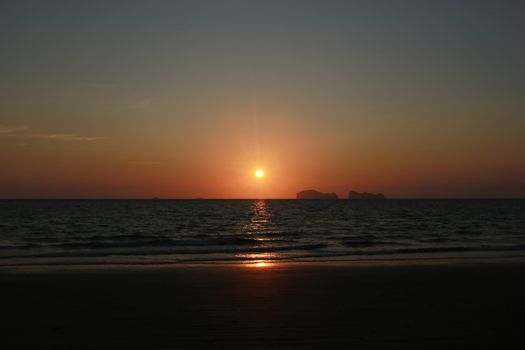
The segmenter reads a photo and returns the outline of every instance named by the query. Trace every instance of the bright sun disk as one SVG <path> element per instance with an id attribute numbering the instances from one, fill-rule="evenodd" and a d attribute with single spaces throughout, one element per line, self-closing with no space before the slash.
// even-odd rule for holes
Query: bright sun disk
<path id="1" fill-rule="evenodd" d="M 260 169 L 257 169 L 255 173 L 256 177 L 260 178 L 264 177 L 264 170 Z"/>

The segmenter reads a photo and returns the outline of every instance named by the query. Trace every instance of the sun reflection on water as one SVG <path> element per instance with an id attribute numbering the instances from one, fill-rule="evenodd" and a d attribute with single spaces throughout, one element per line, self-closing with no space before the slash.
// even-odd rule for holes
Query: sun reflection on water
<path id="1" fill-rule="evenodd" d="M 270 225 L 271 221 L 271 214 L 268 208 L 267 204 L 265 200 L 257 200 L 252 204 L 251 208 L 252 214 L 247 224 L 245 224 L 243 229 L 244 233 L 252 235 L 263 235 L 271 231 Z"/>
<path id="2" fill-rule="evenodd" d="M 271 234 L 275 231 L 272 225 L 272 214 L 267 202 L 263 199 L 253 201 L 251 208 L 252 214 L 248 221 L 243 228 L 243 234 L 251 236 L 249 237 L 259 243 L 254 246 L 261 250 L 261 252 L 253 253 L 236 254 L 236 257 L 253 267 L 264 268 L 269 266 L 273 263 L 268 262 L 268 260 L 277 260 L 281 258 L 279 254 L 271 252 L 270 248 L 274 248 L 275 243 L 272 238 Z M 263 251 L 266 249 L 270 250 L 267 252 Z"/>
<path id="3" fill-rule="evenodd" d="M 258 200 L 252 205 L 253 215 L 251 219 L 252 228 L 258 233 L 257 231 L 263 231 L 268 228 L 265 225 L 269 224 L 270 222 L 271 215 L 269 211 L 265 200 Z"/>
<path id="4" fill-rule="evenodd" d="M 243 265 L 247 266 L 245 267 L 260 269 L 264 269 L 269 268 L 275 265 L 275 263 L 266 261 L 255 261 L 253 262 L 249 262 Z"/>

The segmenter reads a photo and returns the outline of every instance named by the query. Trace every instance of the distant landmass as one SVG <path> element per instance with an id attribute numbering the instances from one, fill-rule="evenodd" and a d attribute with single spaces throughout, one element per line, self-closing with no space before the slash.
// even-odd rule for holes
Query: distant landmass
<path id="1" fill-rule="evenodd" d="M 361 192 L 350 191 L 349 194 L 348 199 L 384 199 L 386 198 L 384 194 L 380 193 L 374 194 L 375 193 Z"/>
<path id="2" fill-rule="evenodd" d="M 309 190 L 304 190 L 297 193 L 296 196 L 297 199 L 338 199 L 338 195 L 335 193 L 323 193 L 316 190 L 311 189 Z M 374 193 L 362 192 L 350 191 L 347 199 L 360 199 L 358 200 L 367 199 L 386 199 L 385 195 L 381 193 Z"/>
<path id="3" fill-rule="evenodd" d="M 298 192 L 296 196 L 297 199 L 338 199 L 338 197 L 336 193 L 324 193 L 314 190 L 303 190 L 305 191 Z"/>

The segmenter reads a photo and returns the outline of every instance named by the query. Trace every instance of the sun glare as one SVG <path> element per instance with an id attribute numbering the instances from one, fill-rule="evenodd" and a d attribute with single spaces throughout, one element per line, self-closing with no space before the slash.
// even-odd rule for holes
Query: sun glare
<path id="1" fill-rule="evenodd" d="M 246 264 L 245 266 L 258 269 L 263 269 L 272 267 L 274 264 L 270 262 L 260 261 L 259 262 L 255 262 Z"/>
<path id="2" fill-rule="evenodd" d="M 255 176 L 259 178 L 260 178 L 264 177 L 265 173 L 263 169 L 257 169 L 255 172 Z"/>

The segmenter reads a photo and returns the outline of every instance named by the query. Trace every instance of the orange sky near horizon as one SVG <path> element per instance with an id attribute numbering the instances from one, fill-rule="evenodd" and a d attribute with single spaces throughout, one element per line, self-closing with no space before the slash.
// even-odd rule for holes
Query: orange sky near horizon
<path id="1" fill-rule="evenodd" d="M 493 145 L 480 149 L 478 143 L 470 147 L 461 139 L 448 138 L 441 147 L 434 148 L 429 146 L 428 140 L 412 140 L 407 144 L 399 143 L 403 138 L 403 130 L 398 130 L 396 135 L 388 139 L 376 133 L 374 137 L 343 127 L 334 129 L 351 130 L 345 135 L 323 130 L 297 118 L 268 118 L 259 122 L 258 141 L 255 140 L 250 119 L 242 115 L 237 123 L 233 121 L 227 127 L 228 132 L 214 133 L 220 127 L 212 124 L 199 128 L 198 134 L 191 136 L 192 130 L 185 130 L 186 138 L 169 138 L 169 129 L 163 127 L 158 135 L 137 135 L 133 142 L 125 144 L 118 139 L 109 138 L 92 141 L 70 141 L 33 138 L 27 141 L 22 131 L 0 138 L 3 165 L 11 170 L 0 174 L 1 183 L 10 185 L 1 187 L 0 197 L 54 198 L 294 198 L 297 192 L 306 189 L 315 189 L 325 192 L 336 192 L 342 198 L 346 197 L 349 190 L 382 192 L 391 197 L 513 197 L 516 193 L 515 186 L 507 189 L 506 184 L 520 183 L 524 169 L 517 160 L 519 152 L 502 157 L 491 156 Z M 253 172 L 259 167 L 265 169 L 265 178 L 257 179 Z M 384 132 L 392 134 L 397 132 L 391 129 Z"/>

